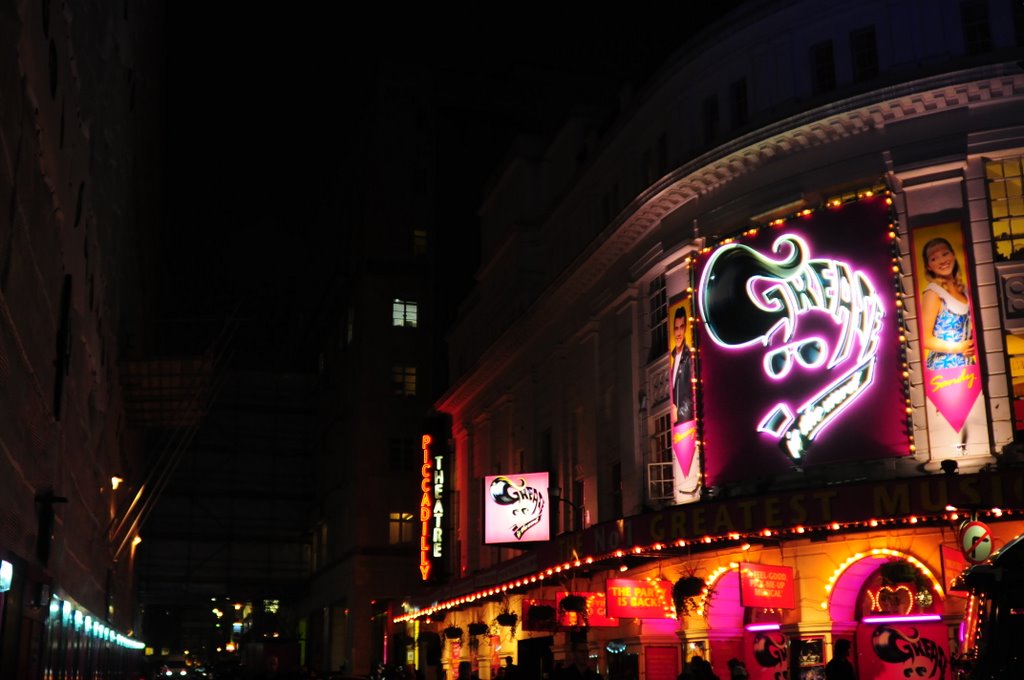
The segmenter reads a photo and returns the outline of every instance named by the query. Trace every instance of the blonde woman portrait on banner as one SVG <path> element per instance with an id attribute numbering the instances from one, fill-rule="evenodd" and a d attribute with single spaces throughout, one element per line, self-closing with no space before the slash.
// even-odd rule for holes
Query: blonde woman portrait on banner
<path id="1" fill-rule="evenodd" d="M 969 302 L 960 264 L 950 242 L 940 237 L 929 240 L 922 249 L 924 270 L 929 282 L 921 296 L 922 331 L 924 335 L 922 341 L 927 352 L 926 366 L 931 369 L 944 369 L 977 364 L 973 336 Z"/>
<path id="2" fill-rule="evenodd" d="M 932 460 L 987 452 L 989 439 L 985 403 L 982 397 L 983 383 L 976 343 L 977 336 L 971 302 L 970 275 L 964 253 L 965 245 L 961 226 L 958 222 L 913 229 L 912 240 L 916 259 L 915 266 L 923 381 L 925 393 L 929 449 Z"/>

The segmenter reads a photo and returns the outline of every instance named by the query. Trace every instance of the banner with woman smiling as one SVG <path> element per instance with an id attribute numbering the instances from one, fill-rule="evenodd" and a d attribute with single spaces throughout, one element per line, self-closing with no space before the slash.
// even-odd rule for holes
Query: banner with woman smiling
<path id="1" fill-rule="evenodd" d="M 914 229 L 911 233 L 911 242 L 923 380 L 926 398 L 929 447 L 933 460 L 988 451 L 988 433 L 984 401 L 981 397 L 983 378 L 980 367 L 970 278 L 964 251 L 963 231 L 959 223 L 953 222 Z"/>

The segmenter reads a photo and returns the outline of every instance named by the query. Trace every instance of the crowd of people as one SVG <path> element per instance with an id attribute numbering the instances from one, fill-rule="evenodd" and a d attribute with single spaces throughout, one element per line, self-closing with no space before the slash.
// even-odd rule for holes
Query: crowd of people
<path id="1" fill-rule="evenodd" d="M 710 662 L 698 655 L 694 655 L 686 666 L 682 673 L 678 676 L 678 680 L 723 680 L 715 672 Z M 728 680 L 747 680 L 749 674 L 743 661 L 733 658 L 728 661 L 730 672 Z"/>
<path id="2" fill-rule="evenodd" d="M 588 646 L 585 641 L 577 641 L 571 644 L 569 657 L 564 661 L 556 661 L 547 680 L 603 680 L 601 675 L 591 666 Z M 296 672 L 281 671 L 277 657 L 271 656 L 266 658 L 264 668 L 254 673 L 244 673 L 237 676 L 237 680 L 354 680 L 342 671 L 323 675 L 304 667 Z M 748 680 L 750 676 L 743 661 L 733 658 L 728 661 L 729 677 L 724 679 L 717 675 L 709 661 L 694 654 L 676 680 Z M 825 669 L 825 677 L 829 680 L 851 680 L 856 677 L 849 658 L 851 647 L 849 640 L 841 639 L 836 642 L 834 656 Z M 394 666 L 381 663 L 374 667 L 368 680 L 427 680 L 427 676 L 422 669 L 416 669 L 411 666 Z M 514 664 L 512 656 L 506 656 L 497 671 L 497 680 L 521 680 L 518 667 Z M 473 670 L 470 661 L 459 662 L 456 680 L 479 680 L 478 674 Z"/>

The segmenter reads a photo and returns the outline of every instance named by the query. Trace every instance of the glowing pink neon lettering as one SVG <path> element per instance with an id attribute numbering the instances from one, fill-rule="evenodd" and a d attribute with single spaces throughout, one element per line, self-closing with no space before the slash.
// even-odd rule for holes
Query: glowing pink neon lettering
<path id="1" fill-rule="evenodd" d="M 850 264 L 839 260 L 811 257 L 809 244 L 797 234 L 780 235 L 771 246 L 774 259 L 742 244 L 728 244 L 714 251 L 703 269 L 697 302 L 708 335 L 716 345 L 736 349 L 759 346 L 767 348 L 762 364 L 765 375 L 776 382 L 786 379 L 795 366 L 822 372 L 853 365 L 796 409 L 783 401 L 775 404 L 764 416 L 756 429 L 776 437 L 785 452 L 795 460 L 800 460 L 815 438 L 872 384 L 885 314 L 881 299 L 867 275 Z M 830 352 L 828 340 L 817 335 L 796 339 L 800 319 L 809 312 L 825 312 L 839 328 L 838 335 Z"/>

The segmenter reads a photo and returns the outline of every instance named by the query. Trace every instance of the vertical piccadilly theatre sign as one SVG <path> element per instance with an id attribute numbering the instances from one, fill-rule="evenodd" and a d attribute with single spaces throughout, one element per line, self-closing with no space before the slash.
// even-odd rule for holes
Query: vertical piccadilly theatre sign
<path id="1" fill-rule="evenodd" d="M 445 529 L 444 525 L 445 485 L 445 457 L 443 448 L 431 434 L 424 434 L 421 439 L 422 460 L 420 489 L 421 493 L 420 510 L 421 535 L 420 540 L 420 557 L 419 570 L 423 581 L 428 581 L 435 577 L 444 554 Z"/>
<path id="2" fill-rule="evenodd" d="M 715 485 L 776 474 L 792 468 L 848 460 L 906 455 L 909 451 L 900 310 L 896 305 L 894 233 L 885 196 L 875 196 L 782 220 L 706 250 L 698 260 L 697 302 L 700 318 L 700 388 L 706 484 Z"/>

